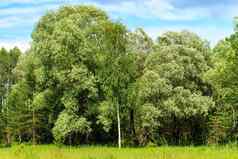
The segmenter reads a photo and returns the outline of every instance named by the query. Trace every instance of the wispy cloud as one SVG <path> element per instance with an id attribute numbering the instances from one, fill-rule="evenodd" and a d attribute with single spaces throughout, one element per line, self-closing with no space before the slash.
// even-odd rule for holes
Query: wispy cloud
<path id="1" fill-rule="evenodd" d="M 38 0 L 40 1 L 36 0 L 1 0 L 1 3 L 9 4 L 14 3 L 20 3 L 18 4 L 22 3 L 20 4 L 29 3 L 35 3 L 36 4 L 42 2 L 46 2 L 44 3 L 48 2 L 52 2 L 52 0 Z M 58 0 L 61 1 L 63 0 Z"/>
<path id="2" fill-rule="evenodd" d="M 193 32 L 200 36 L 203 40 L 207 40 L 210 42 L 211 46 L 215 46 L 215 45 L 218 41 L 223 39 L 228 36 L 232 34 L 232 30 L 228 29 L 221 28 L 213 26 L 210 26 L 206 27 L 206 29 L 199 27 L 189 26 L 183 25 L 181 26 L 175 26 L 157 27 L 146 27 L 144 28 L 147 33 L 155 40 L 156 40 L 156 38 L 166 32 L 171 31 L 179 32 L 180 31 L 185 30 Z"/>
<path id="3" fill-rule="evenodd" d="M 25 51 L 29 49 L 30 47 L 30 42 L 26 40 L 10 41 L 6 41 L 2 40 L 2 42 L 0 39 L 0 48 L 4 47 L 5 48 L 8 50 L 13 48 L 16 47 L 17 47 L 23 51 Z"/>
<path id="4" fill-rule="evenodd" d="M 237 14 L 238 2 L 237 0 L 226 0 L 226 2 L 217 0 L 199 0 L 195 1 L 181 0 L 119 0 L 121 1 L 113 0 L 37 0 L 0 0 L 0 44 L 8 47 L 12 45 L 17 45 L 24 49 L 29 45 L 30 37 L 30 33 L 36 23 L 43 14 L 48 10 L 54 10 L 63 5 L 68 4 L 87 4 L 96 6 L 103 9 L 108 12 L 113 19 L 122 19 L 124 23 L 130 26 L 130 29 L 142 26 L 151 36 L 155 37 L 159 34 L 168 30 L 173 30 L 178 31 L 183 29 L 187 29 L 195 32 L 212 42 L 213 44 L 220 39 L 232 32 L 232 24 L 227 24 L 227 21 L 231 21 L 233 17 Z M 216 21 L 220 21 L 219 25 L 216 25 Z M 18 42 L 16 39 L 25 39 Z M 136 23 L 136 19 L 140 21 L 140 23 Z M 7 40 L 3 37 L 8 37 Z M 24 29 L 24 34 L 22 31 Z"/>
<path id="5" fill-rule="evenodd" d="M 237 12 L 238 3 L 232 4 L 228 4 L 226 5 L 218 3 L 211 6 L 198 5 L 194 6 L 183 6 L 182 8 L 176 5 L 175 4 L 175 0 L 141 0 L 142 1 L 123 1 L 112 4 L 106 5 L 100 5 L 100 3 L 93 3 L 95 4 L 106 10 L 110 12 L 117 12 L 125 15 L 125 14 L 133 16 L 135 16 L 143 18 L 151 18 L 165 20 L 177 20 L 175 21 L 184 20 L 195 20 L 209 18 L 221 18 L 234 17 Z M 183 1 L 181 0 L 176 0 L 177 1 Z"/>

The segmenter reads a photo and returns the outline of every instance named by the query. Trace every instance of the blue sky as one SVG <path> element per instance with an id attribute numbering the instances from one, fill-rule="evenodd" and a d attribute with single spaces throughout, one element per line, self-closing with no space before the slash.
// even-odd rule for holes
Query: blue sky
<path id="1" fill-rule="evenodd" d="M 219 40 L 229 35 L 233 32 L 233 17 L 237 15 L 238 17 L 238 0 L 0 0 L 0 46 L 10 48 L 16 45 L 23 50 L 27 49 L 31 40 L 31 32 L 39 19 L 47 10 L 54 10 L 63 5 L 70 4 L 88 4 L 97 6 L 107 11 L 112 19 L 119 20 L 126 24 L 131 31 L 138 27 L 143 27 L 148 34 L 154 39 L 159 35 L 169 30 L 178 31 L 185 29 L 195 32 L 203 38 L 209 40 L 213 46 L 218 40 Z"/>

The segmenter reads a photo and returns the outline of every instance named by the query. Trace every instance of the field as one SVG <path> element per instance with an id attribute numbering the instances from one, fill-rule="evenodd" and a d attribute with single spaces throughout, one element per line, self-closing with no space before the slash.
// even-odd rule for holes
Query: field
<path id="1" fill-rule="evenodd" d="M 11 148 L 0 148 L 0 158 L 3 159 L 238 159 L 238 148 L 232 147 L 175 147 L 141 148 L 124 148 L 120 149 L 109 147 L 64 147 L 60 148 L 56 146 L 50 145 L 43 146 L 14 146 Z"/>

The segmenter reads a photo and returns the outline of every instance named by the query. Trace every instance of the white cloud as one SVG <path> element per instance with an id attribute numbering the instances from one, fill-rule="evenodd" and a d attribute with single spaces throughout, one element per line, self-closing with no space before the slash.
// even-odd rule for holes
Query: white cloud
<path id="1" fill-rule="evenodd" d="M 155 27 L 153 23 L 149 26 L 144 29 L 154 38 L 158 35 L 168 30 L 178 31 L 183 29 L 187 29 L 192 31 L 198 34 L 202 37 L 208 39 L 214 45 L 219 39 L 223 38 L 231 33 L 233 31 L 220 26 L 219 28 L 215 26 L 210 26 L 208 21 L 208 27 L 204 28 L 200 28 L 199 26 L 192 26 L 186 25 L 182 26 L 183 22 L 179 25 L 179 21 L 188 21 L 202 19 L 221 18 L 225 18 L 229 17 L 230 19 L 237 14 L 237 4 L 224 6 L 218 4 L 211 6 L 205 6 L 201 7 L 197 6 L 180 8 L 174 5 L 174 0 L 143 0 L 117 1 L 113 3 L 109 3 L 103 4 L 95 0 L 28 0 L 0 0 L 0 6 L 3 2 L 4 4 L 15 3 L 28 3 L 35 4 L 32 6 L 20 8 L 21 7 L 4 8 L 6 9 L 1 8 L 0 11 L 0 20 L 0 29 L 22 26 L 31 26 L 42 16 L 45 11 L 55 9 L 64 4 L 87 4 L 94 5 L 103 9 L 112 14 L 110 15 L 116 15 L 116 18 L 120 18 L 134 16 L 144 19 L 157 20 L 162 20 L 177 21 L 174 26 L 167 26 L 159 27 L 161 26 Z M 29 47 L 29 42 L 0 42 L 0 44 L 8 47 L 8 48 L 14 45 L 20 46 L 24 50 Z M 39 4 L 41 5 L 34 5 Z"/>
<path id="2" fill-rule="evenodd" d="M 210 15 L 209 11 L 205 8 L 195 7 L 197 8 L 186 8 L 180 9 L 182 8 L 176 8 L 171 2 L 164 0 L 150 0 L 145 2 L 146 5 L 151 12 L 152 15 L 161 19 L 170 20 L 191 20 L 206 17 L 210 16 Z"/>
<path id="3" fill-rule="evenodd" d="M 228 4 L 227 6 L 216 4 L 212 6 L 198 7 L 200 6 L 192 7 L 186 7 L 180 8 L 174 5 L 174 0 L 152 0 L 118 1 L 114 3 L 102 4 L 94 0 L 56 0 L 58 1 L 42 0 L 38 1 L 34 0 L 0 0 L 0 3 L 11 3 L 13 2 L 22 3 L 41 4 L 33 7 L 19 8 L 14 8 L 0 9 L 0 15 L 9 15 L 28 14 L 32 14 L 41 13 L 47 10 L 55 9 L 61 5 L 66 4 L 89 4 L 97 6 L 104 9 L 109 12 L 119 13 L 123 15 L 138 16 L 136 17 L 146 18 L 168 20 L 194 20 L 203 18 L 207 18 L 217 16 L 218 18 L 223 17 L 232 17 L 237 14 L 237 10 L 238 4 L 232 4 L 234 5 Z"/>
<path id="4" fill-rule="evenodd" d="M 229 3 L 225 5 L 219 2 L 215 3 L 212 5 L 208 5 L 186 6 L 180 7 L 176 6 L 174 2 L 178 0 L 139 0 L 117 1 L 113 2 L 115 3 L 102 4 L 94 0 L 86 0 L 82 3 L 87 4 L 91 4 L 99 7 L 104 9 L 109 12 L 119 13 L 123 15 L 138 16 L 136 17 L 145 18 L 165 20 L 195 20 L 205 18 L 232 18 L 237 15 L 238 2 L 233 4 Z M 73 0 L 68 0 L 69 3 L 76 2 Z M 179 0 L 182 1 L 184 0 Z"/>
<path id="5" fill-rule="evenodd" d="M 128 15 L 135 16 L 143 18 L 148 18 L 155 19 L 155 18 L 163 20 L 196 20 L 206 18 L 225 18 L 229 17 L 230 18 L 234 17 L 237 13 L 238 4 L 229 4 L 226 6 L 222 5 L 219 3 L 215 4 L 212 6 L 192 6 L 180 8 L 174 5 L 174 0 L 143 0 L 139 1 L 123 1 L 115 3 L 102 5 L 98 3 L 87 2 L 90 4 L 93 4 L 102 8 L 106 10 L 106 11 L 120 13 L 124 15 Z"/>
<path id="6" fill-rule="evenodd" d="M 0 18 L 0 28 L 5 28 L 9 27 L 18 26 L 24 24 L 24 25 L 29 24 L 31 25 L 37 22 L 39 19 L 46 11 L 51 10 L 57 9 L 60 6 L 56 4 L 44 4 L 46 5 L 42 5 L 33 7 L 20 8 L 16 7 L 10 8 L 0 9 L 0 17 L 4 17 L 2 18 Z"/>
<path id="7" fill-rule="evenodd" d="M 34 18 L 30 16 L 31 17 L 21 16 L 14 16 L 2 18 L 0 20 L 0 28 L 9 28 L 11 27 L 24 25 L 25 26 L 29 24 L 31 25 L 31 24 L 36 22 L 39 18 L 41 16 L 37 16 L 37 14 Z"/>
<path id="8" fill-rule="evenodd" d="M 9 3 L 7 4 L 12 3 L 19 3 L 17 4 L 22 3 L 33 3 L 46 2 L 53 2 L 50 0 L 38 0 L 40 1 L 36 0 L 0 0 L 1 3 Z"/>
<path id="9" fill-rule="evenodd" d="M 18 47 L 21 51 L 25 51 L 29 49 L 30 47 L 30 42 L 26 41 L 28 40 L 16 41 L 1 41 L 0 39 L 0 48 L 3 47 L 7 49 L 7 50 L 11 49 L 15 47 Z"/>
<path id="10" fill-rule="evenodd" d="M 46 4 L 37 5 L 39 6 L 23 7 L 17 7 L 5 8 L 1 8 L 0 11 L 0 16 L 4 16 L 8 17 L 11 16 L 28 15 L 28 16 L 31 15 L 33 16 L 37 14 L 41 14 L 48 10 L 57 9 L 59 5 L 57 4 L 50 4 L 44 3 Z"/>
<path id="11" fill-rule="evenodd" d="M 222 28 L 219 28 L 215 26 L 209 26 L 204 29 L 200 27 L 188 26 L 168 26 L 166 27 L 145 27 L 144 29 L 154 40 L 159 36 L 168 31 L 178 31 L 187 30 L 195 33 L 201 37 L 202 39 L 207 40 L 211 43 L 212 46 L 216 46 L 215 45 L 219 40 L 223 39 L 228 36 L 232 34 L 233 30 L 226 29 Z"/>

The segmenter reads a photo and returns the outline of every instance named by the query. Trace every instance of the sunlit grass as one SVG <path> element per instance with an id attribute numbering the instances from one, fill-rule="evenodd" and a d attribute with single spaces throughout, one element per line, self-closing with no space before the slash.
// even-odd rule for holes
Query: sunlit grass
<path id="1" fill-rule="evenodd" d="M 0 159 L 238 159 L 238 148 L 234 147 L 227 146 L 219 147 L 163 147 L 154 148 L 156 147 L 150 148 L 124 148 L 120 149 L 109 147 L 59 147 L 51 145 L 31 146 L 24 146 L 18 145 L 20 146 L 14 146 L 10 148 L 0 148 Z"/>

